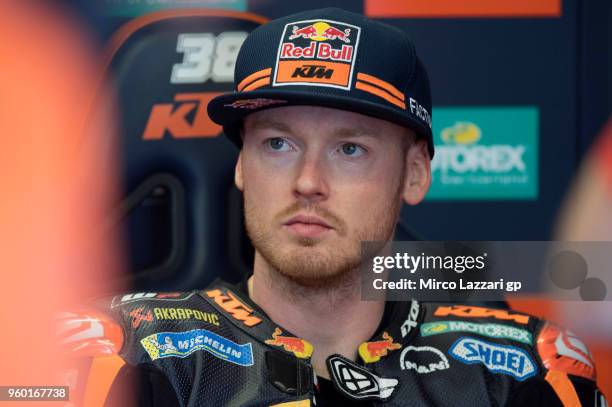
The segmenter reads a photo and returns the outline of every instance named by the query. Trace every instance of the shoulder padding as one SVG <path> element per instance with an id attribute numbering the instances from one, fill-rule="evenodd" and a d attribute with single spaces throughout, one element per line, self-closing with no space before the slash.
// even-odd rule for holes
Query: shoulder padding
<path id="1" fill-rule="evenodd" d="M 62 313 L 59 318 L 57 326 L 57 334 L 59 343 L 63 354 L 68 357 L 85 357 L 108 356 L 118 354 L 123 344 L 124 338 L 124 333 L 119 323 L 115 321 L 107 314 L 99 310 L 87 309 L 82 310 Z"/>

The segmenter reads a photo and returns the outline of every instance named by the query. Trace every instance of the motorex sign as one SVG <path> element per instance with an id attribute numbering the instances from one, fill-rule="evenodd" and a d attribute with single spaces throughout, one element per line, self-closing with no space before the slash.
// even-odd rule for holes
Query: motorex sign
<path id="1" fill-rule="evenodd" d="M 538 199 L 538 137 L 539 119 L 538 108 L 529 106 L 509 107 L 456 107 L 433 108 L 433 126 L 435 149 L 435 155 L 432 164 L 432 186 L 427 196 L 429 200 L 460 199 Z"/>

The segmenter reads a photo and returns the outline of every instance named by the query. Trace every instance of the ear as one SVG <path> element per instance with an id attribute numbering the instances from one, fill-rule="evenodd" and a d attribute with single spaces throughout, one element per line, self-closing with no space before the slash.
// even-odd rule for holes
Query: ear
<path id="1" fill-rule="evenodd" d="M 418 139 L 409 146 L 406 155 L 406 159 L 403 194 L 402 195 L 405 202 L 410 205 L 415 205 L 421 202 L 429 189 L 431 182 L 431 167 L 429 154 L 426 141 L 422 139 Z"/>
<path id="2" fill-rule="evenodd" d="M 235 169 L 235 174 L 234 181 L 237 188 L 241 191 L 243 191 L 243 185 L 242 164 L 242 151 L 240 151 L 236 164 Z"/>

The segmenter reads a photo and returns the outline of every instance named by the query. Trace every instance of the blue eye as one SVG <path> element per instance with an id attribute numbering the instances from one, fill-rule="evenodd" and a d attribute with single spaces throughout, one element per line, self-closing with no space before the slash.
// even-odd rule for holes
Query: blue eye
<path id="1" fill-rule="evenodd" d="M 357 157 L 362 155 L 365 151 L 363 148 L 355 144 L 351 143 L 346 143 L 341 146 L 341 150 L 343 154 L 352 157 Z"/>
<path id="2" fill-rule="evenodd" d="M 287 151 L 291 148 L 290 147 L 289 143 L 284 139 L 279 137 L 274 137 L 276 138 L 271 138 L 267 140 L 266 139 L 266 143 L 272 150 L 277 151 Z"/>

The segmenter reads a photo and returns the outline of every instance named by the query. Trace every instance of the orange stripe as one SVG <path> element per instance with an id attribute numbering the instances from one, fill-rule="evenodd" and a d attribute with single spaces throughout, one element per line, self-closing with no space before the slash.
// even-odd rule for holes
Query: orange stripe
<path id="1" fill-rule="evenodd" d="M 263 24 L 269 21 L 269 19 L 252 13 L 229 10 L 213 9 L 209 10 L 205 9 L 174 9 L 170 10 L 163 10 L 150 13 L 132 20 L 121 26 L 117 32 L 111 37 L 107 61 L 110 61 L 121 45 L 134 33 L 145 26 L 163 20 L 180 17 L 206 16 L 221 17 L 229 17 L 253 22 Z"/>
<path id="2" fill-rule="evenodd" d="M 122 366 L 126 363 L 117 355 L 110 356 L 98 357 L 93 359 L 85 391 L 84 400 L 84 406 L 91 407 L 103 407 L 110 390 L 112 384 Z"/>
<path id="3" fill-rule="evenodd" d="M 465 0 L 461 1 L 453 0 L 430 0 L 426 1 L 414 0 L 365 0 L 364 9 L 366 15 L 372 17 L 432 17 L 436 18 L 461 17 L 560 17 L 562 11 L 561 0 Z"/>
<path id="4" fill-rule="evenodd" d="M 311 406 L 310 399 L 305 399 L 303 400 L 302 400 L 286 402 L 279 404 L 272 405 L 269 407 L 309 407 Z"/>
<path id="5" fill-rule="evenodd" d="M 405 103 L 399 100 L 388 93 L 380 89 L 373 86 L 367 84 L 363 82 L 357 81 L 355 87 L 358 89 L 371 93 L 384 99 L 397 106 L 403 108 L 401 109 L 406 109 Z"/>
<path id="6" fill-rule="evenodd" d="M 238 91 L 242 91 L 244 87 L 245 87 L 250 83 L 257 79 L 260 79 L 261 77 L 270 76 L 272 71 L 272 69 L 271 68 L 267 68 L 253 73 L 249 75 L 245 78 L 238 84 L 237 89 Z"/>
<path id="7" fill-rule="evenodd" d="M 401 91 L 391 84 L 385 81 L 370 75 L 362 73 L 357 73 L 357 79 L 363 81 L 368 82 L 381 88 L 387 91 L 402 101 L 405 101 L 405 96 Z"/>
<path id="8" fill-rule="evenodd" d="M 555 391 L 562 403 L 564 407 L 581 407 L 581 404 L 575 389 L 565 372 L 550 370 L 546 375 L 545 379 Z"/>
<path id="9" fill-rule="evenodd" d="M 252 83 L 245 87 L 242 91 L 250 91 L 264 86 L 270 84 L 270 75 L 266 77 L 262 78 Z"/>

